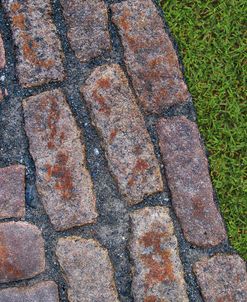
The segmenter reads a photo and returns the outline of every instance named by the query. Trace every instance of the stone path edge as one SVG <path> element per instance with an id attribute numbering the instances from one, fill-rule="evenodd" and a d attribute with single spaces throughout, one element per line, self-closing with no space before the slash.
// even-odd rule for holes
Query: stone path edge
<path id="1" fill-rule="evenodd" d="M 57 261 L 54 254 L 55 244 L 58 238 L 73 235 L 77 235 L 86 238 L 97 238 L 102 245 L 107 247 L 115 270 L 116 283 L 117 287 L 121 294 L 122 301 L 133 301 L 130 292 L 130 278 L 128 278 L 122 283 L 123 278 L 121 274 L 123 263 L 119 264 L 117 253 L 106 238 L 102 238 L 98 233 L 101 225 L 107 225 L 107 211 L 103 203 L 102 187 L 99 184 L 102 175 L 106 172 L 106 177 L 110 183 L 110 194 L 112 198 L 121 199 L 114 182 L 111 176 L 108 172 L 106 160 L 103 154 L 97 134 L 90 124 L 85 104 L 80 101 L 79 87 L 89 75 L 91 70 L 95 67 L 109 62 L 118 63 L 126 70 L 122 58 L 117 53 L 116 48 L 122 49 L 116 30 L 115 26 L 109 23 L 110 30 L 113 41 L 113 49 L 111 53 L 111 59 L 107 54 L 103 57 L 94 59 L 86 64 L 80 64 L 74 55 L 67 41 L 65 32 L 66 26 L 61 11 L 61 7 L 57 0 L 53 0 L 52 8 L 57 10 L 58 13 L 54 19 L 61 40 L 65 55 L 65 68 L 68 72 L 66 81 L 59 83 L 53 83 L 36 88 L 26 89 L 22 89 L 14 76 L 16 63 L 13 48 L 12 41 L 6 38 L 10 33 L 9 25 L 4 24 L 6 18 L 1 8 L 0 11 L 0 31 L 4 32 L 3 37 L 5 47 L 7 66 L 4 71 L 6 75 L 6 84 L 5 88 L 8 88 L 9 95 L 16 100 L 16 104 L 11 104 L 11 106 L 19 108 L 22 99 L 38 93 L 63 86 L 71 108 L 79 126 L 84 132 L 86 137 L 85 141 L 87 152 L 87 157 L 88 165 L 94 181 L 97 198 L 97 206 L 102 211 L 103 215 L 94 226 L 80 227 L 74 230 L 57 233 L 53 230 L 43 208 L 38 200 L 34 186 L 35 182 L 35 176 L 34 164 L 28 150 L 28 145 L 25 134 L 21 133 L 21 138 L 24 137 L 25 145 L 24 150 L 20 150 L 14 155 L 10 161 L 6 158 L 5 160 L 0 160 L 0 167 L 5 166 L 7 164 L 21 163 L 27 165 L 26 179 L 27 187 L 27 191 L 33 191 L 27 198 L 28 206 L 25 220 L 38 226 L 41 230 L 46 243 L 46 258 L 48 266 L 45 272 L 29 281 L 21 281 L 0 285 L 0 289 L 12 286 L 30 285 L 41 280 L 53 280 L 58 284 L 59 288 L 60 298 L 62 302 L 67 301 L 66 294 L 67 286 L 62 278 Z M 191 289 L 189 293 L 190 301 L 202 301 L 195 278 L 192 272 L 191 261 L 194 262 L 202 256 L 211 256 L 217 253 L 222 252 L 235 253 L 226 241 L 216 247 L 207 249 L 193 248 L 185 241 L 175 214 L 171 207 L 168 193 L 163 193 L 145 198 L 143 203 L 129 208 L 130 212 L 144 207 L 148 205 L 165 205 L 169 207 L 171 216 L 174 222 L 175 231 L 180 247 L 180 256 L 186 272 L 185 278 Z M 190 120 L 195 121 L 196 116 L 191 99 L 187 104 L 170 108 L 164 112 L 163 116 L 168 117 L 178 115 L 186 115 Z M 146 124 L 155 147 L 157 153 L 159 149 L 155 126 L 156 115 L 145 117 Z M 120 249 L 123 253 L 126 264 L 129 260 L 126 241 Z M 123 206 L 116 212 L 125 214 L 123 221 L 127 224 L 127 216 Z M 101 163 L 103 172 L 99 172 L 98 166 L 94 164 L 95 158 Z M 99 159 L 94 153 L 95 147 L 100 151 Z M 108 5 L 119 1 L 114 1 L 105 0 Z M 127 265 L 125 270 L 129 273 L 131 268 Z M 123 233 L 128 234 L 127 226 Z M 126 287 L 127 294 L 123 295 Z M 159 7 L 159 13 L 163 15 Z M 6 101 L 11 100 L 7 96 Z M 162 171 L 164 179 L 165 178 L 164 171 Z M 49 252 L 47 246 L 51 247 Z M 81 70 L 82 65 L 85 71 Z M 116 223 L 119 227 L 120 222 Z M 23 119 L 21 124 L 23 128 Z M 79 113 L 75 112 L 79 109 Z M 2 222 L 10 220 L 7 219 Z M 169 32 L 168 28 L 165 29 Z"/>

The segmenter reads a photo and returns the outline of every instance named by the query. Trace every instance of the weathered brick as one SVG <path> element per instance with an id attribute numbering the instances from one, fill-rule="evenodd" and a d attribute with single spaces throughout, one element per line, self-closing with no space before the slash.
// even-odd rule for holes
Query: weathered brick
<path id="1" fill-rule="evenodd" d="M 3 42 L 1 34 L 0 35 L 0 69 L 3 69 L 4 68 L 6 63 L 5 56 L 5 51 Z"/>
<path id="2" fill-rule="evenodd" d="M 141 104 L 146 112 L 156 113 L 160 113 L 165 107 L 184 102 L 190 97 L 180 69 L 179 62 L 171 41 L 165 31 L 163 21 L 158 12 L 152 0 L 129 0 L 114 4 L 111 7 L 113 14 L 112 20 L 118 28 L 124 48 L 124 58 L 128 72 L 132 79 L 133 85 L 138 96 Z"/>
<path id="3" fill-rule="evenodd" d="M 213 190 L 208 169 L 208 162 L 202 145 L 200 141 L 200 135 L 196 124 L 183 117 L 176 117 L 168 119 L 160 119 L 157 128 L 160 142 L 160 146 L 169 186 L 172 196 L 172 202 L 178 217 L 181 223 L 184 234 L 187 240 L 191 243 L 198 246 L 205 247 L 214 246 L 226 239 L 226 233 L 222 219 L 214 201 L 213 194 Z"/>
<path id="4" fill-rule="evenodd" d="M 35 162 L 37 175 L 37 188 L 43 203 L 53 225 L 58 230 L 62 230 L 94 222 L 97 217 L 92 181 L 89 173 L 86 167 L 85 148 L 81 140 L 81 134 L 72 115 L 71 111 L 61 90 L 52 90 L 29 98 L 24 100 L 23 104 L 25 120 L 25 127 L 30 143 L 30 151 Z"/>
<path id="5" fill-rule="evenodd" d="M 45 282 L 40 282 L 32 286 L 22 287 L 17 288 L 17 287 L 8 288 L 6 289 L 0 290 L 0 301 L 3 302 L 59 302 L 58 289 L 58 288 L 55 282 L 51 281 L 43 281 Z"/>
<path id="6" fill-rule="evenodd" d="M 62 59 L 63 57 L 60 40 L 57 35 L 56 27 L 53 23 L 51 16 L 51 5 L 50 0 L 30 0 L 24 1 L 14 0 L 3 0 L 3 4 L 11 21 L 11 25 L 13 33 L 14 42 L 17 47 L 17 58 L 18 62 L 17 67 L 17 71 L 20 82 L 24 87 L 36 86 L 53 81 L 60 81 L 64 79 L 64 71 Z"/>
<path id="7" fill-rule="evenodd" d="M 107 250 L 100 246 L 100 245 L 96 240 L 90 239 L 83 239 L 79 237 L 68 237 L 59 239 L 56 250 L 56 254 L 61 267 L 69 286 L 68 293 L 68 298 L 70 302 L 79 301 L 88 301 L 115 302 L 119 301 L 114 281 L 114 275 L 112 266 L 108 254 Z"/>
<path id="8" fill-rule="evenodd" d="M 134 264 L 132 290 L 135 302 L 146 302 L 165 301 L 176 302 L 189 301 L 187 295 L 182 266 L 178 253 L 177 240 L 174 234 L 173 224 L 169 214 L 169 209 L 162 207 L 149 207 L 132 212 L 131 217 L 131 231 L 130 254 Z"/>
<path id="9" fill-rule="evenodd" d="M 111 44 L 110 37 L 108 29 L 108 19 L 107 8 L 103 0 L 82 0 L 72 0 L 74 1 L 60 0 L 63 7 L 63 13 L 66 21 L 68 25 L 68 38 L 70 42 L 72 48 L 75 52 L 76 55 L 81 62 L 86 62 L 93 58 L 97 57 L 101 55 L 106 51 L 111 51 Z"/>
<path id="10" fill-rule="evenodd" d="M 6 218 L 10 218 L 14 217 L 19 218 L 23 217 L 25 214 L 25 167 L 21 165 L 13 165 L 4 168 L 0 168 L 0 219 Z"/>
<path id="11" fill-rule="evenodd" d="M 229 255 L 219 254 L 210 258 L 204 258 L 195 264 L 193 268 L 196 275 L 205 302 L 247 302 L 247 280 L 246 263 L 237 255 Z"/>
<path id="12" fill-rule="evenodd" d="M 90 107 L 93 121 L 101 136 L 108 161 L 110 170 L 116 179 L 121 192 L 126 198 L 131 205 L 142 201 L 143 197 L 163 190 L 163 185 L 159 167 L 149 135 L 145 127 L 145 123 L 134 97 L 128 84 L 128 81 L 119 65 L 107 65 L 96 68 L 84 85 L 81 90 L 89 107 Z"/>
<path id="13" fill-rule="evenodd" d="M 8 222 L 4 223 L 0 223 L 0 283 L 31 278 L 45 270 L 45 256 L 43 239 L 41 233 L 37 227 L 31 224 L 24 222 Z"/>

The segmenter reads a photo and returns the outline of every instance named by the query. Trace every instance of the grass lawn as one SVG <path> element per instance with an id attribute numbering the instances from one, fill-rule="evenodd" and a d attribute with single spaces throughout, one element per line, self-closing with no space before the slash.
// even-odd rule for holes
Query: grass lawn
<path id="1" fill-rule="evenodd" d="M 247 146 L 247 100 L 245 91 L 246 77 L 246 47 L 246 35 L 244 38 L 244 20 L 247 13 L 245 0 L 166 0 L 160 2 L 163 8 L 166 20 L 178 45 L 185 69 L 185 76 L 197 110 L 199 127 L 210 155 L 211 176 L 220 201 L 220 205 L 228 230 L 229 237 L 232 245 L 238 252 L 242 256 L 247 260 Z"/>

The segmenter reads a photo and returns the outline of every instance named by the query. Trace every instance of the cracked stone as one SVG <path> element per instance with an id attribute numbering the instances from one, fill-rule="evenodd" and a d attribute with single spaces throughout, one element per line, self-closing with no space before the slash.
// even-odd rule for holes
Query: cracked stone
<path id="1" fill-rule="evenodd" d="M 138 107 L 134 96 L 128 84 L 128 81 L 119 65 L 107 65 L 96 68 L 81 89 L 87 104 L 90 108 L 93 122 L 102 138 L 103 147 L 104 147 L 110 170 L 117 181 L 120 191 L 127 198 L 129 205 L 141 202 L 144 196 L 159 192 L 163 190 L 163 184 L 158 163 L 154 153 L 154 148 L 145 126 L 145 122 Z"/>
<path id="2" fill-rule="evenodd" d="M 29 87 L 41 85 L 53 81 L 60 81 L 64 79 L 63 55 L 60 41 L 58 37 L 56 28 L 51 18 L 52 10 L 50 0 L 29 0 L 25 1 L 11 0 L 3 0 L 3 5 L 10 19 L 14 42 L 17 48 L 17 72 L 20 82 L 23 87 Z"/>
<path id="3" fill-rule="evenodd" d="M 25 214 L 25 167 L 21 165 L 14 165 L 3 168 L 0 168 L 0 219 L 9 218 L 22 218 Z"/>
<path id="4" fill-rule="evenodd" d="M 45 270 L 45 259 L 44 242 L 40 230 L 34 225 L 24 222 L 8 222 L 4 223 L 0 223 L 0 283 L 2 283 L 31 278 L 41 273 Z"/>
<path id="5" fill-rule="evenodd" d="M 168 183 L 172 196 L 172 203 L 181 224 L 185 236 L 188 241 L 193 244 L 202 247 L 208 247 L 217 245 L 226 239 L 226 233 L 223 221 L 221 216 L 214 201 L 213 194 L 213 190 L 208 169 L 208 163 L 203 146 L 200 141 L 200 135 L 196 124 L 182 116 L 166 119 L 160 119 L 158 123 L 157 128 L 159 138 L 160 148 L 166 172 Z"/>
<path id="6" fill-rule="evenodd" d="M 133 277 L 132 290 L 135 302 L 154 302 L 158 301 L 175 302 L 188 302 L 185 283 L 183 273 L 183 268 L 179 257 L 177 240 L 174 234 L 173 224 L 169 212 L 168 208 L 156 206 L 158 207 L 148 207 L 135 211 L 131 213 L 131 238 L 129 246 L 130 251 L 130 255 L 133 260 Z"/>
<path id="7" fill-rule="evenodd" d="M 229 255 L 219 254 L 210 258 L 204 258 L 194 264 L 193 269 L 195 273 L 205 302 L 247 302 L 247 276 L 246 265 L 245 261 L 241 259 L 238 255 Z"/>
<path id="8" fill-rule="evenodd" d="M 13 287 L 1 290 L 0 291 L 0 301 L 3 302 L 59 302 L 58 288 L 55 282 L 51 281 L 43 281 L 45 282 L 40 282 L 32 286 L 22 287 Z"/>
<path id="9" fill-rule="evenodd" d="M 85 1 L 77 0 L 70 1 L 62 0 L 61 3 L 63 7 L 63 13 L 66 21 L 68 25 L 68 38 L 70 42 L 72 49 L 74 50 L 77 57 L 81 62 L 86 62 L 92 59 L 101 55 L 106 51 L 111 51 L 111 44 L 110 37 L 108 29 L 108 16 L 106 4 L 101 0 L 83 0 Z"/>
<path id="10" fill-rule="evenodd" d="M 83 239 L 79 237 L 68 237 L 59 239 L 56 250 L 56 254 L 64 275 L 69 287 L 68 292 L 68 299 L 70 302 L 79 301 L 91 302 L 95 301 L 108 302 L 119 302 L 114 280 L 114 273 L 107 250 L 100 245 L 96 240 L 90 239 Z"/>
<path id="11" fill-rule="evenodd" d="M 58 89 L 39 94 L 26 99 L 23 103 L 26 133 L 29 139 L 30 147 L 30 152 L 35 162 L 37 177 L 36 182 L 38 191 L 47 213 L 53 225 L 56 230 L 63 230 L 78 226 L 95 222 L 97 217 L 96 204 L 95 206 L 96 199 L 93 190 L 93 186 L 91 178 L 86 166 L 85 147 L 81 139 L 81 134 L 77 126 L 68 104 L 62 91 Z"/>
<path id="12" fill-rule="evenodd" d="M 114 24 L 118 27 L 124 49 L 124 60 L 126 64 L 127 70 L 132 80 L 133 85 L 139 99 L 141 105 L 147 113 L 161 113 L 164 108 L 172 105 L 186 102 L 190 96 L 180 68 L 178 58 L 168 34 L 165 32 L 163 20 L 159 14 L 152 0 L 130 0 L 115 4 L 114 3 L 111 7 L 113 13 L 112 20 Z"/>

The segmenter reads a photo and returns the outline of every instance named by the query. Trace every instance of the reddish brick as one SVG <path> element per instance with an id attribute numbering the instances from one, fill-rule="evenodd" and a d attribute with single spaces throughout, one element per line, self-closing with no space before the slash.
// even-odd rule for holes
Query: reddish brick
<path id="1" fill-rule="evenodd" d="M 131 231 L 130 254 L 134 264 L 132 290 L 135 302 L 153 302 L 164 301 L 168 302 L 181 301 L 189 301 L 187 296 L 185 283 L 183 275 L 183 268 L 178 253 L 177 240 L 174 234 L 173 224 L 169 214 L 169 209 L 162 207 L 150 207 L 135 211 L 131 215 Z"/>
<path id="2" fill-rule="evenodd" d="M 193 268 L 196 275 L 205 302 L 247 302 L 247 279 L 246 264 L 239 256 L 235 255 L 228 255 L 220 254 L 209 258 L 204 258 L 195 264 Z"/>
<path id="3" fill-rule="evenodd" d="M 13 165 L 5 168 L 0 168 L 0 219 L 6 218 L 10 218 L 14 217 L 19 218 L 23 217 L 25 214 L 25 167 L 21 165 Z"/>
<path id="4" fill-rule="evenodd" d="M 64 95 L 61 90 L 52 90 L 29 98 L 24 100 L 23 104 L 25 120 L 25 127 L 30 143 L 30 150 L 35 162 L 37 174 L 37 187 L 43 203 L 53 225 L 58 230 L 62 230 L 94 222 L 97 216 L 92 180 L 86 167 L 85 148 L 81 140 L 81 134 L 73 117 Z"/>
<path id="5" fill-rule="evenodd" d="M 85 62 L 91 59 L 99 56 L 105 52 L 111 50 L 111 43 L 108 28 L 108 19 L 107 8 L 103 0 L 83 0 L 85 1 L 77 0 L 70 1 L 62 0 L 61 3 L 63 7 L 63 13 L 66 21 L 68 25 L 68 38 L 70 42 L 72 48 L 75 52 L 76 55 L 81 62 Z"/>
<path id="6" fill-rule="evenodd" d="M 47 281 L 43 282 L 40 282 L 32 286 L 22 287 L 17 288 L 17 287 L 8 288 L 6 289 L 0 290 L 0 301 L 3 302 L 59 302 L 58 289 L 58 288 L 55 282 L 51 281 Z"/>
<path id="7" fill-rule="evenodd" d="M 128 72 L 132 79 L 133 85 L 138 96 L 141 104 L 146 112 L 155 113 L 160 113 L 165 107 L 180 103 L 186 102 L 189 96 L 186 84 L 184 83 L 177 56 L 169 37 L 165 31 L 163 21 L 158 12 L 152 0 L 128 0 L 111 6 L 113 13 L 113 21 L 119 30 L 124 49 L 124 58 Z"/>
<path id="8" fill-rule="evenodd" d="M 30 0 L 26 1 L 14 0 L 3 0 L 3 4 L 11 20 L 14 41 L 17 48 L 17 58 L 18 62 L 17 67 L 17 71 L 20 82 L 22 86 L 27 87 L 35 86 L 54 81 L 60 81 L 64 79 L 64 70 L 62 60 L 63 56 L 60 41 L 57 35 L 56 29 L 51 17 L 51 7 L 50 0 Z"/>
<path id="9" fill-rule="evenodd" d="M 5 223 L 0 223 L 0 283 L 31 278 L 44 271 L 45 267 L 45 255 L 43 238 L 39 229 L 35 226 L 25 222 L 7 222 Z"/>
<path id="10" fill-rule="evenodd" d="M 208 162 L 203 148 L 200 142 L 200 135 L 196 124 L 188 120 L 184 117 L 177 117 L 168 119 L 160 119 L 157 127 L 160 143 L 160 147 L 167 176 L 168 182 L 172 196 L 172 202 L 178 217 L 181 223 L 184 234 L 187 240 L 191 243 L 198 246 L 205 247 L 214 246 L 226 239 L 226 233 L 222 219 L 213 198 L 213 190 L 208 169 Z"/>
<path id="11" fill-rule="evenodd" d="M 5 51 L 3 42 L 1 34 L 0 35 L 0 69 L 3 69 L 4 68 L 6 63 L 5 58 Z"/>
<path id="12" fill-rule="evenodd" d="M 109 66 L 105 65 L 95 69 L 84 85 L 81 90 L 89 107 L 91 108 L 92 118 L 102 138 L 110 169 L 117 181 L 121 192 L 126 198 L 131 205 L 142 201 L 143 197 L 164 190 L 159 167 L 149 135 L 146 129 L 144 120 L 139 110 L 134 97 L 128 84 L 128 81 L 120 67 L 114 64 Z"/>
<path id="13" fill-rule="evenodd" d="M 100 246 L 100 245 L 97 241 L 90 239 L 83 239 L 79 237 L 68 237 L 59 239 L 56 250 L 57 257 L 69 286 L 68 293 L 68 299 L 70 302 L 79 301 L 90 301 L 111 302 L 115 302 L 119 301 L 114 281 L 114 274 L 107 250 Z"/>

